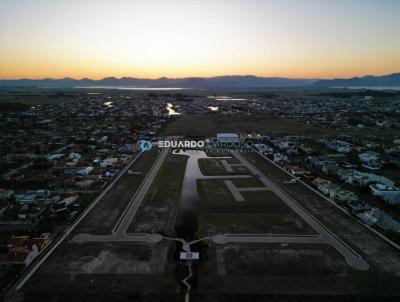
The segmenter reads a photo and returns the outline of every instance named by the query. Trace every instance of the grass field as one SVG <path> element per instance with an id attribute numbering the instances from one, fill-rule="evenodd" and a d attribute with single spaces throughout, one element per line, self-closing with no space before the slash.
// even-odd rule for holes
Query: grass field
<path id="1" fill-rule="evenodd" d="M 174 235 L 174 220 L 177 206 L 178 206 L 181 187 L 186 166 L 187 157 L 178 155 L 168 155 L 165 160 L 159 172 L 146 195 L 133 220 L 127 231 L 130 232 L 137 232 L 160 233 Z"/>
<path id="2" fill-rule="evenodd" d="M 275 166 L 257 153 L 255 152 L 250 152 L 252 153 L 247 153 L 243 154 L 246 158 L 264 174 L 269 177 L 275 180 L 277 180 L 281 182 L 283 181 L 287 181 L 291 179 L 290 175 L 289 175 L 277 167 Z"/>
<path id="3" fill-rule="evenodd" d="M 299 217 L 293 213 L 285 214 L 270 214 L 248 213 L 204 213 L 199 215 L 199 228 L 197 232 L 199 237 L 212 236 L 218 234 L 298 234 L 314 234 L 314 231 Z"/>
<path id="4" fill-rule="evenodd" d="M 245 178 L 231 179 L 231 180 L 236 187 L 239 188 L 259 187 L 263 187 L 264 185 L 258 178 L 254 177 L 248 177 L 250 178 Z"/>
<path id="5" fill-rule="evenodd" d="M 232 171 L 227 171 L 227 170 L 223 165 L 221 161 L 221 159 L 199 159 L 198 163 L 201 171 L 203 175 L 209 176 L 216 175 L 245 175 L 250 173 L 248 169 L 244 166 L 232 166 Z M 227 159 L 227 162 L 231 161 L 231 163 L 232 163 L 231 159 Z"/>
<path id="6" fill-rule="evenodd" d="M 343 134 L 352 135 L 358 137 L 364 137 L 367 135 L 374 135 L 387 138 L 393 138 L 400 135 L 399 129 L 391 129 L 391 132 L 376 128 L 359 130 L 327 128 L 323 128 L 307 124 L 295 118 L 281 118 L 268 115 L 236 116 L 217 116 L 213 114 L 194 114 L 192 115 L 184 115 L 177 117 L 165 127 L 161 130 L 161 135 L 205 136 L 212 136 L 219 132 L 257 132 L 271 134 L 295 134 L 313 137 L 320 137 L 323 135 L 336 135 Z"/>
<path id="7" fill-rule="evenodd" d="M 210 157 L 231 157 L 233 158 L 228 159 L 226 159 L 232 163 L 238 163 L 240 162 L 233 157 L 232 157 L 232 152 L 228 150 L 218 149 L 209 149 L 204 152 Z"/>
<path id="8" fill-rule="evenodd" d="M 78 301 L 72 298 L 78 292 L 102 293 L 113 292 L 117 294 L 129 292 L 134 293 L 142 293 L 150 291 L 154 293 L 167 290 L 175 287 L 174 265 L 169 263 L 168 258 L 174 245 L 168 242 L 162 242 L 152 246 L 128 242 L 95 242 L 80 244 L 64 241 L 58 249 L 47 260 L 25 286 L 24 291 L 28 296 L 36 293 L 45 294 L 49 293 L 61 295 L 65 301 Z M 97 300 L 88 298 L 84 301 L 109 301 L 114 299 Z M 42 301 L 51 301 L 55 299 L 38 299 Z"/>
<path id="9" fill-rule="evenodd" d="M 272 191 L 244 192 L 241 193 L 245 200 L 244 202 L 239 202 L 235 200 L 231 193 L 222 180 L 198 180 L 198 192 L 203 205 L 203 211 L 199 217 L 199 227 L 198 232 L 199 236 L 203 236 L 214 235 L 220 233 L 265 233 L 288 234 L 312 234 L 315 232 L 276 195 Z"/>
<path id="10" fill-rule="evenodd" d="M 251 300 L 237 298 L 229 299 L 223 301 L 334 301 L 397 301 L 396 298 L 390 298 L 390 294 L 398 296 L 400 292 L 397 285 L 399 281 L 398 276 L 384 274 L 378 270 L 373 268 L 367 271 L 357 271 L 349 267 L 342 256 L 332 246 L 320 244 L 230 244 L 221 246 L 216 245 L 209 247 L 207 254 L 208 258 L 199 271 L 199 277 L 198 288 L 209 293 L 244 293 L 251 294 L 253 298 L 257 294 L 280 294 L 284 295 L 271 300 L 262 298 Z M 333 294 L 337 299 L 325 299 Z M 362 295 L 355 299 L 354 295 Z M 382 295 L 378 298 L 372 295 Z M 298 299 L 304 295 L 304 299 Z M 389 298 L 381 298 L 385 295 Z"/>

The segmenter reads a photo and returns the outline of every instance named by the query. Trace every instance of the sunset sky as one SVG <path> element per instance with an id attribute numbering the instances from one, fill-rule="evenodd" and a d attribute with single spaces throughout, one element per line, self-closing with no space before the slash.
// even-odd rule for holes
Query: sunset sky
<path id="1" fill-rule="evenodd" d="M 400 71 L 400 0 L 344 0 L 326 1 L 322 0 L 272 1 L 251 0 L 237 1 L 185 1 L 121 0 L 117 1 L 75 0 L 42 1 L 38 0 L 0 0 L 0 79 L 55 77 L 91 78 L 96 79 L 110 76 L 121 77 L 126 76 L 146 78 L 229 75 L 278 76 L 296 78 L 320 78 L 349 77 L 369 74 L 380 75 Z"/>

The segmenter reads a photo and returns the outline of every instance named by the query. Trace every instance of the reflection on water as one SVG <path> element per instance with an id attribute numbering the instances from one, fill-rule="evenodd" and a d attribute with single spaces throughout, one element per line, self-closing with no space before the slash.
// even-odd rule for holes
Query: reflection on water
<path id="1" fill-rule="evenodd" d="M 112 104 L 114 103 L 111 101 L 106 101 L 108 102 L 104 102 L 103 105 L 109 107 L 109 108 L 113 106 Z"/>
<path id="2" fill-rule="evenodd" d="M 230 176 L 206 176 L 202 174 L 197 161 L 202 158 L 210 158 L 204 151 L 198 150 L 174 150 L 173 154 L 181 155 L 189 157 L 187 163 L 180 196 L 180 206 L 178 214 L 176 218 L 175 229 L 179 238 L 183 238 L 186 240 L 191 240 L 196 232 L 198 227 L 198 216 L 201 210 L 201 201 L 197 191 L 197 179 L 207 179 L 226 178 Z M 221 158 L 232 158 L 230 157 L 210 157 L 214 159 Z"/>
<path id="3" fill-rule="evenodd" d="M 175 115 L 180 115 L 183 113 L 180 113 L 174 110 L 173 107 L 174 107 L 172 103 L 167 103 L 167 107 L 166 108 L 168 112 L 169 117 L 170 116 Z"/>
<path id="4" fill-rule="evenodd" d="M 214 100 L 221 101 L 245 101 L 248 99 L 242 98 L 235 98 L 228 96 L 207 96 L 207 98 L 216 99 Z"/>
<path id="5" fill-rule="evenodd" d="M 208 108 L 212 111 L 218 111 L 219 110 L 219 106 L 209 106 Z"/>

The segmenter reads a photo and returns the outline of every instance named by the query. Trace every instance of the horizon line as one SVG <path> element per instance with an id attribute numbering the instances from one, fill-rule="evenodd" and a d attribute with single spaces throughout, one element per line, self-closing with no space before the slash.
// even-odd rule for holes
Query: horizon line
<path id="1" fill-rule="evenodd" d="M 11 81 L 30 80 L 34 81 L 47 80 L 66 80 L 66 79 L 78 81 L 84 80 L 88 80 L 97 81 L 112 78 L 119 80 L 124 79 L 150 80 L 155 80 L 166 79 L 175 80 L 182 79 L 199 78 L 208 79 L 220 77 L 246 77 L 269 78 L 280 78 L 294 80 L 328 80 L 345 79 L 360 78 L 370 76 L 378 77 L 387 76 L 400 73 L 400 71 L 396 72 L 381 74 L 366 74 L 349 77 L 332 77 L 328 78 L 308 77 L 294 77 L 296 78 L 281 76 L 260 76 L 249 74 L 231 74 L 208 76 L 197 76 L 175 77 L 168 77 L 164 76 L 151 78 L 150 77 L 146 77 L 124 76 L 120 77 L 112 76 L 106 76 L 101 78 L 95 79 L 87 77 L 80 78 L 68 77 L 70 76 L 62 77 L 56 77 L 34 78 L 30 78 L 26 77 L 20 78 L 1 78 L 0 81 Z"/>

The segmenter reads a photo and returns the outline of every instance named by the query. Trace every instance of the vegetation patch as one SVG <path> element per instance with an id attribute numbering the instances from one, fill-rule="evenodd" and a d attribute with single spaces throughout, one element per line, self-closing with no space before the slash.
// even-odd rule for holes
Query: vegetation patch
<path id="1" fill-rule="evenodd" d="M 168 155 L 165 160 L 159 172 L 146 195 L 133 220 L 128 229 L 128 232 L 137 232 L 160 233 L 172 235 L 174 234 L 174 223 L 176 211 L 178 206 L 182 183 L 185 172 L 187 157 L 179 155 Z"/>
<path id="2" fill-rule="evenodd" d="M 223 165 L 222 163 L 222 159 L 203 159 L 203 158 L 198 160 L 199 167 L 203 175 L 209 176 L 220 175 L 243 175 L 250 174 L 250 172 L 246 167 L 241 165 L 239 166 L 232 166 L 232 171 L 228 171 Z M 227 160 L 227 161 L 229 165 L 229 161 Z"/>

